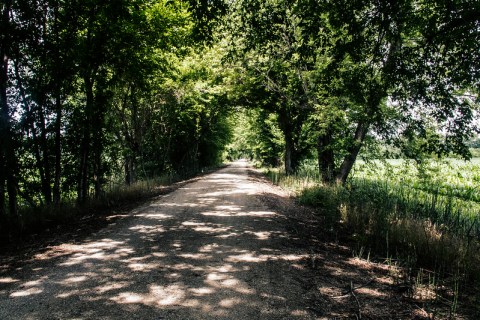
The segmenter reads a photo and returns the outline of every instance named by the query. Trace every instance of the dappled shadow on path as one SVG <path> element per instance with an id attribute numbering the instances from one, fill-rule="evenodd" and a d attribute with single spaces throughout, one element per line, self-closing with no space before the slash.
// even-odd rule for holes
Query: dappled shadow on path
<path id="1" fill-rule="evenodd" d="M 78 244 L 63 244 L 36 256 L 34 261 L 0 275 L 0 319 L 273 319 L 320 319 L 336 317 L 356 317 L 358 309 L 344 288 L 350 281 L 369 274 L 353 259 L 333 250 L 313 252 L 311 244 L 306 243 L 299 228 L 309 229 L 309 221 L 297 221 L 281 210 L 283 199 L 273 194 L 265 193 L 260 182 L 247 176 L 244 163 L 236 163 L 159 199 L 135 213 L 135 218 L 120 221 Z M 385 301 L 384 292 L 367 287 L 356 293 L 360 297 L 372 297 L 380 301 Z"/>
<path id="2" fill-rule="evenodd" d="M 103 230 L 80 244 L 64 244 L 37 256 L 34 262 L 18 268 L 15 272 L 0 277 L 0 319 L 64 319 L 68 318 L 97 319 L 139 318 L 144 319 L 191 319 L 310 318 L 307 306 L 302 304 L 303 287 L 290 274 L 302 279 L 303 267 L 296 263 L 305 257 L 288 247 L 289 235 L 282 226 L 282 218 L 258 201 L 258 186 L 250 182 L 240 167 L 234 166 L 208 176 L 200 181 L 188 185 L 152 204 L 137 214 L 135 218 Z"/>

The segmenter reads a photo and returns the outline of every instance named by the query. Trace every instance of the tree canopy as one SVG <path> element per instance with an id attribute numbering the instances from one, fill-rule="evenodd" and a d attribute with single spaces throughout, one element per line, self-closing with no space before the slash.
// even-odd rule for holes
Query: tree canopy
<path id="1" fill-rule="evenodd" d="M 401 155 L 419 160 L 425 155 L 445 156 L 453 153 L 470 158 L 468 143 L 479 130 L 478 113 L 480 82 L 480 1 L 446 0 L 355 1 L 269 0 L 208 1 L 202 0 L 116 0 L 112 1 L 6 0 L 1 4 L 0 73 L 0 228 L 10 228 L 24 208 L 57 207 L 74 200 L 80 207 L 93 198 L 101 199 L 109 182 L 131 184 L 139 180 L 167 173 L 192 172 L 220 162 L 226 157 L 251 157 L 269 165 L 283 165 L 288 174 L 294 173 L 304 159 L 316 157 L 323 181 L 345 183 L 364 145 L 380 142 Z"/>
<path id="2" fill-rule="evenodd" d="M 272 97 L 280 95 L 283 103 L 311 121 L 309 136 L 316 136 L 319 165 L 324 181 L 345 182 L 365 141 L 371 138 L 392 144 L 408 156 L 415 156 L 423 152 L 445 155 L 456 153 L 468 159 L 469 151 L 465 144 L 467 138 L 478 130 L 478 124 L 475 120 L 478 106 L 479 71 L 479 4 L 462 1 L 337 1 L 333 2 L 305 1 L 265 1 L 246 0 L 236 2 L 238 9 L 234 11 L 234 20 L 235 48 L 244 59 L 257 61 L 244 68 L 259 73 L 257 83 Z M 288 117 L 290 125 L 296 118 L 291 112 Z M 281 106 L 276 112 L 280 116 L 283 110 Z M 302 129 L 298 127 L 294 130 L 298 134 Z"/>

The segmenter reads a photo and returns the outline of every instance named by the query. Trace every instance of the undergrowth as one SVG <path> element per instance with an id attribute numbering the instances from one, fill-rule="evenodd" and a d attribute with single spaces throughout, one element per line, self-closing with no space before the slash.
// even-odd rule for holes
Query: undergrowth
<path id="1" fill-rule="evenodd" d="M 115 209 L 127 206 L 136 205 L 140 202 L 163 193 L 165 188 L 175 183 L 212 170 L 219 167 L 217 166 L 209 168 L 204 168 L 198 171 L 190 171 L 182 174 L 174 173 L 165 174 L 154 178 L 139 180 L 129 185 L 122 182 L 111 182 L 106 186 L 104 191 L 100 196 L 96 198 L 92 196 L 84 203 L 80 205 L 72 198 L 62 199 L 62 202 L 56 206 L 39 205 L 34 207 L 30 206 L 20 206 L 18 210 L 18 216 L 9 218 L 4 225 L 9 225 L 9 230 L 0 235 L 0 241 L 15 241 L 18 239 L 31 234 L 70 224 L 79 219 L 86 216 L 96 215 L 100 215 Z"/>

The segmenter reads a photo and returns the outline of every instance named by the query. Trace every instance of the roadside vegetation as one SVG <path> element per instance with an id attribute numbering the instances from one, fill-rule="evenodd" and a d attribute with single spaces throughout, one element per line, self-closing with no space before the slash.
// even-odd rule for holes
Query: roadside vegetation
<path id="1" fill-rule="evenodd" d="M 474 303 L 480 295 L 475 289 L 480 280 L 480 201 L 479 197 L 480 159 L 475 158 L 470 161 L 454 159 L 428 159 L 420 163 L 407 160 L 384 160 L 358 161 L 350 178 L 345 185 L 327 185 L 321 182 L 315 164 L 310 161 L 304 162 L 297 174 L 288 176 L 277 169 L 265 169 L 266 175 L 275 183 L 291 191 L 296 197 L 298 202 L 316 209 L 320 218 L 325 224 L 325 230 L 341 237 L 353 246 L 353 251 L 361 258 L 374 260 L 384 263 L 392 263 L 404 268 L 408 276 L 413 295 L 415 288 L 427 287 L 435 293 L 428 302 L 445 304 L 445 295 L 450 297 L 446 302 L 452 309 L 452 318 L 459 306 L 457 301 L 459 294 L 470 295 L 470 303 L 465 302 L 462 307 L 474 309 L 474 314 L 479 312 Z"/>

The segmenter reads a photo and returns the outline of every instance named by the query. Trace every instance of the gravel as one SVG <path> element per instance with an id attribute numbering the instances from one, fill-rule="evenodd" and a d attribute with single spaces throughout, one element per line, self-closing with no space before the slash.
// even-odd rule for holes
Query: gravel
<path id="1" fill-rule="evenodd" d="M 308 259 L 308 251 L 294 242 L 287 226 L 289 219 L 262 200 L 263 195 L 282 192 L 264 182 L 249 177 L 246 162 L 240 161 L 167 194 L 131 212 L 132 218 L 113 223 L 79 243 L 65 243 L 54 246 L 8 273 L 0 275 L 0 319 L 316 319 L 315 314 L 309 304 L 313 284 L 309 280 L 313 271 L 302 263 Z"/>

